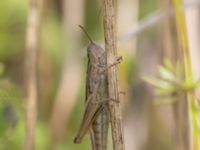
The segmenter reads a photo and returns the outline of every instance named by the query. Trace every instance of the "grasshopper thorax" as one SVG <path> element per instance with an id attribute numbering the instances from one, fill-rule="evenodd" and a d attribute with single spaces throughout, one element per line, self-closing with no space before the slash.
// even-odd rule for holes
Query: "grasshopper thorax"
<path id="1" fill-rule="evenodd" d="M 91 61 L 92 62 L 100 64 L 103 64 L 105 60 L 104 61 L 105 57 L 105 51 L 102 47 L 97 44 L 93 42 L 91 42 L 88 47 L 87 49 L 88 55 L 88 56 Z"/>

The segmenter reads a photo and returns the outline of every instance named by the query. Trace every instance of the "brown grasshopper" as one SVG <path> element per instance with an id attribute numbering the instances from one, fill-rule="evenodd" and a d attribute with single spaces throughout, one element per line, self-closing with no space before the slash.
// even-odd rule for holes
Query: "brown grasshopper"
<path id="1" fill-rule="evenodd" d="M 107 144 L 108 126 L 109 124 L 107 104 L 108 100 L 113 100 L 109 98 L 108 97 L 108 83 L 106 71 L 109 68 L 119 63 L 122 57 L 118 57 L 114 63 L 108 66 L 106 64 L 106 55 L 105 50 L 95 43 L 93 41 L 88 34 L 85 29 L 81 26 L 79 26 L 85 33 L 90 41 L 90 43 L 87 49 L 88 57 L 87 79 L 86 80 L 86 106 L 81 125 L 77 135 L 74 140 L 74 143 L 80 143 L 87 132 L 90 131 L 90 135 L 91 139 L 92 147 L 93 150 L 106 150 L 107 148 Z"/>

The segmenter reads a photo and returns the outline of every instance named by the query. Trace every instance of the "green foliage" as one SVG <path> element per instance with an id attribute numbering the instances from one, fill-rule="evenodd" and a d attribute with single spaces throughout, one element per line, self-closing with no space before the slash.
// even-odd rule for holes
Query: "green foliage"
<path id="1" fill-rule="evenodd" d="M 103 29 L 102 26 L 102 22 L 101 22 L 103 14 L 102 8 L 103 4 L 102 6 L 103 1 L 99 1 L 101 2 L 99 3 L 96 1 L 90 0 L 86 0 L 86 13 L 85 11 L 87 18 L 86 16 L 85 20 L 86 18 L 85 23 L 86 31 L 87 29 L 88 33 L 92 33 L 92 37 L 97 41 L 98 39 L 102 38 Z M 88 40 L 87 41 L 88 43 Z"/>
<path id="2" fill-rule="evenodd" d="M 4 63 L 0 63 L 0 77 L 3 75 L 5 68 L 3 64 Z"/>
<path id="3" fill-rule="evenodd" d="M 24 44 L 24 40 L 26 20 L 27 10 L 26 4 L 27 6 L 27 1 L 19 0 L 4 0 L 6 1 L 1 1 L 0 8 L 0 54 L 0 60 L 5 60 L 17 54 L 22 51 L 22 48 Z"/>
<path id="4" fill-rule="evenodd" d="M 158 0 L 151 1 L 141 0 L 138 2 L 141 4 L 139 4 L 141 8 L 140 9 L 139 19 L 143 18 L 149 14 L 149 13 L 154 11 L 155 10 L 159 9 L 159 4 L 158 6 L 159 2 Z"/>
<path id="5" fill-rule="evenodd" d="M 10 81 L 5 79 L 3 78 L 4 77 L 0 78 L 0 134 L 0 149 L 5 150 L 9 150 L 13 149 L 18 150 L 24 149 L 23 148 L 25 136 L 25 131 L 24 108 L 24 104 L 21 92 L 19 88 Z M 47 149 L 47 147 L 49 143 L 49 132 L 47 126 L 43 121 L 39 121 L 37 124 L 36 135 L 36 149 L 38 150 L 42 150 Z M 3 74 L 3 70 L 2 72 L 1 77 Z M 1 65 L 0 68 L 1 70 Z"/>
<path id="6" fill-rule="evenodd" d="M 3 75 L 4 73 L 4 66 L 1 62 L 0 65 L 0 134 L 0 149 L 6 150 L 15 149 L 22 149 L 24 131 L 22 130 L 24 126 L 21 124 L 24 124 L 22 113 L 23 112 L 22 95 L 19 88 L 13 83 L 7 79 L 5 79 Z"/>
<path id="7" fill-rule="evenodd" d="M 8 150 L 11 149 L 22 149 L 23 142 L 24 128 L 23 130 L 24 124 L 23 117 L 22 112 L 23 114 L 23 108 L 21 92 L 17 86 L 12 84 L 7 80 L 1 78 L 0 83 L 0 131 L 0 144 L 0 149 Z"/>
<path id="8" fill-rule="evenodd" d="M 52 12 L 49 17 L 47 17 L 43 25 L 42 32 L 42 37 L 43 43 L 45 47 L 45 49 L 44 49 L 46 53 L 53 62 L 52 64 L 59 65 L 61 65 L 63 62 L 65 54 L 65 49 L 63 48 L 63 44 L 62 35 L 63 37 L 62 31 L 60 27 L 60 23 L 62 23 L 55 17 L 57 17 L 55 13 Z"/>
<path id="9" fill-rule="evenodd" d="M 200 82 L 199 81 L 187 80 L 184 79 L 184 72 L 183 67 L 180 62 L 177 62 L 174 66 L 173 64 L 169 59 L 165 59 L 164 61 L 164 65 L 158 67 L 159 75 L 159 77 L 158 78 L 150 77 L 143 77 L 144 80 L 155 87 L 155 95 L 163 99 L 168 99 L 164 102 L 173 102 L 177 100 L 178 98 L 178 96 L 183 96 L 187 92 L 193 90 L 194 90 L 200 86 Z M 165 100 L 162 100 L 161 103 Z"/>
<path id="10" fill-rule="evenodd" d="M 18 107 L 22 105 L 20 104 L 22 101 L 21 102 L 22 98 L 21 94 L 19 90 L 19 89 L 8 80 L 4 79 L 1 79 L 0 82 L 0 108 L 4 106 L 4 105 L 8 103 L 8 104 L 12 104 L 16 106 L 14 107 Z"/>

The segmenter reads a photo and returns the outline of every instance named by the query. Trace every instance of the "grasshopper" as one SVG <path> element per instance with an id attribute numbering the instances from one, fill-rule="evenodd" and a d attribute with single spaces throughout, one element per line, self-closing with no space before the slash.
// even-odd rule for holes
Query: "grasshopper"
<path id="1" fill-rule="evenodd" d="M 81 124 L 80 128 L 77 135 L 74 140 L 74 143 L 81 143 L 82 140 L 85 134 L 89 131 L 90 131 L 90 136 L 93 150 L 106 150 L 107 148 L 107 139 L 109 122 L 107 105 L 108 100 L 113 100 L 109 98 L 108 97 L 108 81 L 107 77 L 106 70 L 115 65 L 119 63 L 122 57 L 118 57 L 114 63 L 108 66 L 106 64 L 106 55 L 105 50 L 95 43 L 90 37 L 86 31 L 83 27 L 79 25 L 79 26 L 85 33 L 90 41 L 90 43 L 87 49 L 88 57 L 87 77 L 86 82 L 86 103 L 85 110 Z"/>

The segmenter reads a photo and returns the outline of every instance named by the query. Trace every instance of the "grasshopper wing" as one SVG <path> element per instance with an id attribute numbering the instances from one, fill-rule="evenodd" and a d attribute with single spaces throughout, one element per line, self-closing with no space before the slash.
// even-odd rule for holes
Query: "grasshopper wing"
<path id="1" fill-rule="evenodd" d="M 80 128 L 77 135 L 74 140 L 74 143 L 81 143 L 82 140 L 85 134 L 87 133 L 91 126 L 93 122 L 101 110 L 102 108 L 103 107 L 99 104 L 90 103 L 88 102 L 86 106 L 86 108 L 83 118 Z"/>

